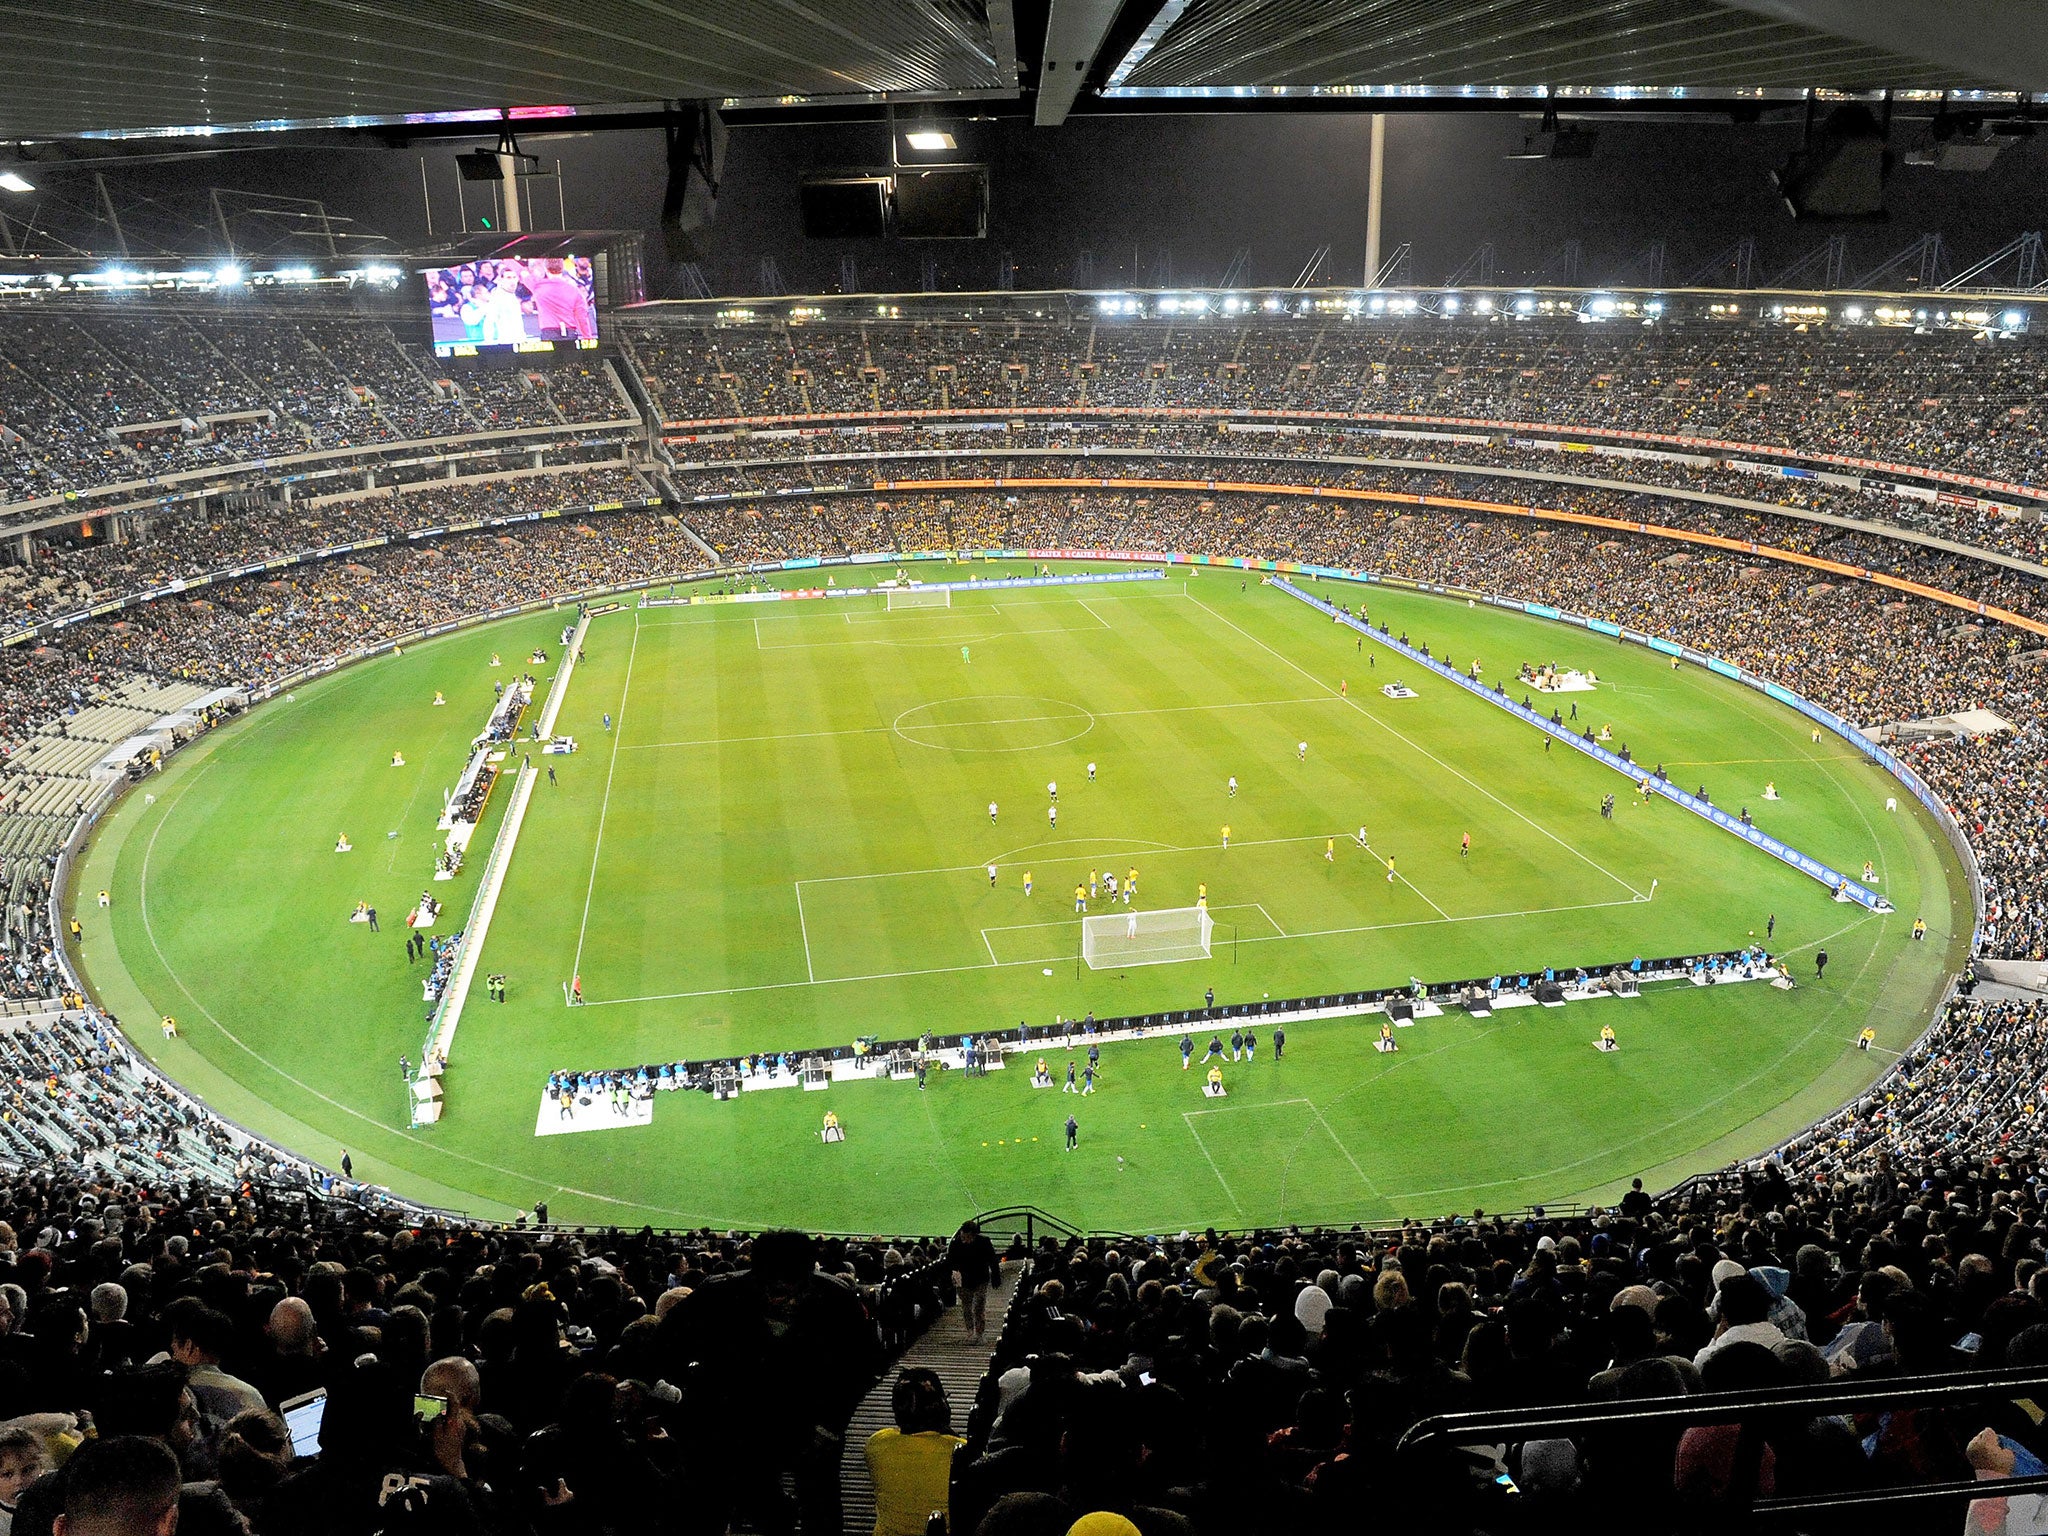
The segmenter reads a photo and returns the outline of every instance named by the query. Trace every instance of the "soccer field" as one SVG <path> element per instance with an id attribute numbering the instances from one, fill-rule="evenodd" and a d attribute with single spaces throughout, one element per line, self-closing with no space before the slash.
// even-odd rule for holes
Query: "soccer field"
<path id="1" fill-rule="evenodd" d="M 1089 1227 L 1364 1219 L 1609 1192 L 1636 1172 L 1655 1182 L 1765 1145 L 1853 1093 L 1887 1058 L 1850 1048 L 1866 1021 L 1893 1051 L 1911 1039 L 1969 936 L 1963 876 L 1930 820 L 1845 745 L 1742 686 L 1572 628 L 1389 588 L 1348 588 L 1394 629 L 1508 680 L 1522 660 L 1598 672 L 1601 686 L 1557 701 L 1792 844 L 1847 871 L 1872 860 L 1897 913 L 1873 917 L 1671 804 L 1638 805 L 1626 781 L 1513 720 L 1235 571 L 1171 569 L 1164 580 L 954 594 L 952 607 L 888 610 L 880 597 L 624 610 L 594 620 L 558 726 L 582 744 L 533 795 L 479 968 L 509 976 L 505 1004 L 474 991 L 453 1050 L 443 1123 L 410 1132 L 397 1054 L 418 1052 L 423 1008 L 395 920 L 377 937 L 344 920 L 358 899 L 398 914 L 427 880 L 440 800 L 490 702 L 490 657 L 554 642 L 559 615 L 502 622 L 346 670 L 203 740 L 106 820 L 75 885 L 115 892 L 113 917 L 83 909 L 91 983 L 125 1020 L 177 1014 L 183 1039 L 132 1034 L 171 1074 L 253 1128 L 419 1196 L 493 1214 L 546 1197 L 558 1219 L 939 1229 L 977 1209 L 1028 1201 Z M 1674 988 L 1626 1002 L 1420 1021 L 1385 1058 L 1356 1019 L 1290 1027 L 1287 1058 L 1231 1068 L 1229 1100 L 1204 1101 L 1169 1039 L 1106 1046 L 1102 1090 L 1085 1100 L 1030 1089 L 1027 1072 L 777 1093 L 658 1095 L 652 1125 L 536 1138 L 546 1073 L 1053 1021 L 1257 999 L 1742 945 L 1773 915 L 1801 987 Z M 1141 910 L 1191 906 L 1204 885 L 1215 926 L 1209 959 L 1115 970 L 1080 965 L 1075 884 L 1136 869 Z M 822 1148 L 813 1133 L 827 1103 L 849 1127 L 846 1144 Z M 437 887 L 454 919 L 471 900 L 470 875 Z M 1076 1154 L 1060 1147 L 1069 1109 L 1083 1125 Z M 1817 947 L 1833 957 L 1825 983 L 1809 985 Z M 1589 1049 L 1610 1019 L 1624 1050 Z"/>

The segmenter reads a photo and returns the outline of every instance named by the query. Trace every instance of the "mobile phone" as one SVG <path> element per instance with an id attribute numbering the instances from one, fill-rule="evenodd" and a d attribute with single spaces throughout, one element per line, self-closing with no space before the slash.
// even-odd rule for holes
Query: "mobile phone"
<path id="1" fill-rule="evenodd" d="M 304 1458 L 320 1455 L 320 1436 L 328 1394 L 324 1387 L 287 1400 L 280 1407 L 295 1457 Z"/>
<path id="2" fill-rule="evenodd" d="M 447 1411 L 450 1401 L 446 1396 L 427 1394 L 415 1394 L 414 1399 L 414 1413 L 422 1424 L 430 1424 L 441 1418 Z"/>
<path id="3" fill-rule="evenodd" d="M 1156 1379 L 1152 1373 L 1148 1371 L 1141 1371 L 1139 1374 L 1139 1379 L 1141 1386 L 1148 1386 L 1153 1385 Z"/>

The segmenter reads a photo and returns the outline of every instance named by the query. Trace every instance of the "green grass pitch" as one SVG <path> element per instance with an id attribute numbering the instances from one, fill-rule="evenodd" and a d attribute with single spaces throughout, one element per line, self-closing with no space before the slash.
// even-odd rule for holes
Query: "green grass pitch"
<path id="1" fill-rule="evenodd" d="M 974 1210 L 1027 1201 L 1102 1228 L 1358 1220 L 1604 1195 L 1755 1151 L 1853 1094 L 1887 1059 L 1851 1048 L 1866 1021 L 1892 1051 L 1909 1042 L 1968 939 L 1963 876 L 1930 820 L 1843 744 L 1740 685 L 1564 625 L 1383 587 L 1344 589 L 1399 631 L 1504 678 L 1526 659 L 1597 671 L 1599 690 L 1561 696 L 1651 762 L 1844 870 L 1872 859 L 1898 913 L 1874 918 L 1670 804 L 1638 805 L 1626 782 L 1432 677 L 1407 676 L 1418 698 L 1385 698 L 1400 662 L 1240 572 L 1211 568 L 1141 583 L 956 594 L 952 608 L 887 611 L 879 598 L 630 610 L 595 619 L 559 725 L 583 744 L 534 794 L 481 964 L 511 977 L 504 1005 L 473 992 L 453 1053 L 444 1122 L 409 1131 L 397 1058 L 424 1038 L 418 971 L 405 965 L 399 915 L 428 881 L 441 799 L 490 703 L 490 659 L 555 644 L 559 614 L 500 622 L 344 670 L 205 738 L 106 818 L 75 880 L 89 981 L 166 1071 L 248 1126 L 412 1195 L 494 1215 L 547 1198 L 557 1219 L 894 1231 L 942 1228 Z M 536 1138 L 546 1072 L 967 1029 L 1243 1000 L 1743 944 L 1773 914 L 1801 987 L 1672 988 L 1631 1001 L 1421 1021 L 1384 1057 L 1361 1020 L 1290 1027 L 1286 1059 L 1228 1068 L 1229 1098 L 1204 1100 L 1169 1039 L 1106 1046 L 1101 1091 L 1084 1100 L 1030 1088 L 1027 1071 L 741 1096 L 659 1095 L 651 1126 Z M 1210 959 L 1114 971 L 1076 966 L 1075 881 L 1136 867 L 1142 907 L 1188 906 L 1206 882 L 1216 939 Z M 474 875 L 437 886 L 452 916 L 468 910 Z M 379 936 L 344 920 L 359 898 L 387 915 Z M 829 1148 L 814 1133 L 828 1103 L 850 1134 Z M 1589 1048 L 1602 1020 L 1620 1031 L 1620 1054 Z M 588 1007 L 566 1007 L 563 987 L 580 970 Z M 1069 1109 L 1082 1123 L 1079 1150 L 1061 1148 Z M 166 1011 L 181 1020 L 176 1042 L 150 1027 Z M 1812 985 L 1812 952 L 1832 954 L 1825 983 Z"/>

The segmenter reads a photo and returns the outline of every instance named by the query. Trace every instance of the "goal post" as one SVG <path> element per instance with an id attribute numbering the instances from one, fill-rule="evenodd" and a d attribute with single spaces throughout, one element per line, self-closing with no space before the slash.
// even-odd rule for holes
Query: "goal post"
<path id="1" fill-rule="evenodd" d="M 887 593 L 887 610 L 918 608 L 950 608 L 951 588 L 890 588 Z"/>
<path id="2" fill-rule="evenodd" d="M 1083 917 L 1082 958 L 1091 969 L 1175 962 L 1210 958 L 1214 923 L 1206 909 L 1194 907 L 1148 911 L 1129 911 Z"/>

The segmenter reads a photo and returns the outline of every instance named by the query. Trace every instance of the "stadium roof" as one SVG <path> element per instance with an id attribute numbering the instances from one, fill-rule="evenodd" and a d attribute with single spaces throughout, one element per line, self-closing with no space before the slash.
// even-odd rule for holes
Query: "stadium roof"
<path id="1" fill-rule="evenodd" d="M 592 0 L 546 7 L 515 0 L 27 0 L 0 10 L 11 84 L 0 100 L 0 140 L 260 127 L 457 126 L 511 110 L 524 119 L 654 108 L 679 99 L 712 99 L 755 112 L 930 100 L 1005 103 L 1054 124 L 1074 110 L 1199 108 L 1324 101 L 1455 108 L 1557 99 L 1673 106 L 1784 99 L 1806 91 L 2012 92 L 2048 88 L 2048 9 L 2031 0 L 982 0 Z"/>

